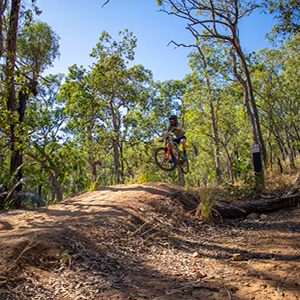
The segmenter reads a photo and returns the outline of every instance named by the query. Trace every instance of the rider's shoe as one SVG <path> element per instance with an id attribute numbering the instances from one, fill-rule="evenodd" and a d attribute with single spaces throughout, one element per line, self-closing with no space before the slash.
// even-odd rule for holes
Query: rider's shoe
<path id="1" fill-rule="evenodd" d="M 171 163 L 175 163 L 175 159 L 173 157 L 168 161 Z"/>
<path id="2" fill-rule="evenodd" d="M 187 156 L 185 155 L 183 155 L 183 160 L 187 160 Z"/>

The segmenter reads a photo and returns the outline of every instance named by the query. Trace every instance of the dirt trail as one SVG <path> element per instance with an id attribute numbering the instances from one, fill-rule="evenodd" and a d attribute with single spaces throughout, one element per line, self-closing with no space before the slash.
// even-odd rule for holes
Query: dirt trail
<path id="1" fill-rule="evenodd" d="M 30 211 L 22 211 L 0 212 L 0 300 L 15 299 L 133 299 L 173 299 L 207 299 L 211 300 L 226 299 L 300 299 L 300 209 L 296 208 L 258 216 L 252 219 L 241 219 L 227 220 L 206 224 L 194 218 L 196 203 L 194 199 L 185 194 L 180 187 L 162 183 L 149 183 L 142 185 L 122 185 L 104 188 L 84 194 L 55 205 Z"/>

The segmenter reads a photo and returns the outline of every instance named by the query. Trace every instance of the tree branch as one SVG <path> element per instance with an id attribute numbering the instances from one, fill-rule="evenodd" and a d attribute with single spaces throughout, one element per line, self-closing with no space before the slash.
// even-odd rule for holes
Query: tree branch
<path id="1" fill-rule="evenodd" d="M 111 1 L 109 0 L 108 0 L 100 7 L 102 8 Z"/>

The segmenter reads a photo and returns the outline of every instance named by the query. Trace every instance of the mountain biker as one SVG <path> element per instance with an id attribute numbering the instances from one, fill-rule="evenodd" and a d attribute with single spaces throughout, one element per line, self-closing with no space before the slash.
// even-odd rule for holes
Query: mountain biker
<path id="1" fill-rule="evenodd" d="M 186 138 L 184 135 L 183 129 L 182 125 L 178 122 L 178 118 L 176 115 L 172 115 L 168 118 L 169 120 L 169 126 L 167 132 L 165 133 L 160 141 L 162 142 L 168 135 L 170 132 L 174 133 L 175 137 L 176 138 L 173 138 L 171 142 L 174 145 L 176 143 L 179 145 L 181 141 L 183 148 L 183 154 L 184 152 L 183 159 L 185 160 L 187 159 L 186 152 Z"/>

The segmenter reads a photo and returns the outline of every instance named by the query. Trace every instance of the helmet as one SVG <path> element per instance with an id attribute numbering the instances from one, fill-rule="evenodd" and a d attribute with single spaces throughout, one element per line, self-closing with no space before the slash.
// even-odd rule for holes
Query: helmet
<path id="1" fill-rule="evenodd" d="M 176 125 L 178 121 L 178 117 L 176 115 L 172 115 L 168 118 L 169 120 L 170 125 Z"/>

